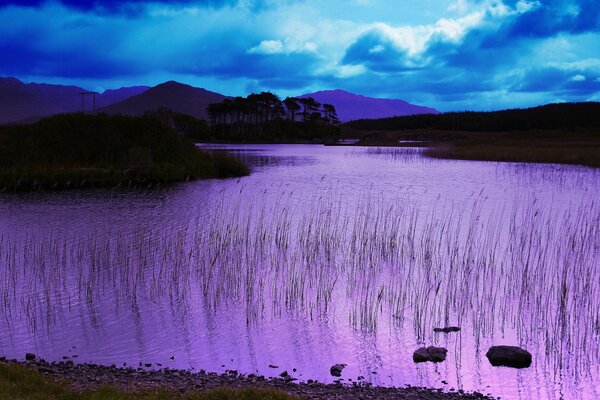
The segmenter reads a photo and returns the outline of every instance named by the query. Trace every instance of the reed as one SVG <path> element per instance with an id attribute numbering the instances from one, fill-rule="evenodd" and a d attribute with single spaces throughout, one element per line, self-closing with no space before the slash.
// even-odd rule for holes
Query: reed
<path id="1" fill-rule="evenodd" d="M 159 230 L 143 222 L 128 232 L 108 231 L 78 236 L 61 232 L 29 233 L 0 236 L 0 294 L 2 313 L 10 332 L 13 321 L 25 316 L 29 331 L 50 330 L 60 319 L 60 312 L 72 304 L 84 303 L 91 314 L 101 299 L 110 295 L 120 305 L 138 309 L 140 301 L 166 301 L 183 308 L 198 293 L 207 313 L 216 313 L 227 308 L 241 310 L 249 326 L 290 312 L 313 319 L 344 313 L 352 330 L 375 333 L 383 322 L 411 330 L 418 342 L 434 341 L 433 327 L 458 322 L 477 342 L 513 332 L 521 343 L 539 347 L 549 363 L 559 370 L 568 364 L 575 375 L 600 362 L 600 349 L 595 345 L 600 339 L 600 252 L 600 203 L 594 198 L 574 199 L 572 205 L 546 204 L 536 197 L 519 199 L 500 208 L 492 208 L 483 193 L 473 195 L 469 203 L 458 206 L 433 203 L 426 207 L 408 196 L 392 202 L 367 191 L 358 202 L 346 202 L 341 192 L 307 199 L 288 191 L 255 194 L 242 187 L 237 197 L 225 190 L 207 218 L 191 221 L 185 226 L 161 226 Z"/>

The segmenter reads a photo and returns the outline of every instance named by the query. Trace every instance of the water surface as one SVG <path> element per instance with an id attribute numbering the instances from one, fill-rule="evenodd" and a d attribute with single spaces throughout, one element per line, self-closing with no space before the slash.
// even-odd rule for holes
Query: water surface
<path id="1" fill-rule="evenodd" d="M 221 371 L 228 369 L 274 376 L 285 370 L 301 380 L 333 381 L 328 369 L 334 363 L 347 363 L 343 379 L 364 379 L 377 385 L 414 385 L 479 391 L 511 399 L 575 399 L 600 397 L 600 203 L 600 174 L 592 169 L 569 166 L 431 160 L 421 156 L 419 150 L 298 145 L 243 145 L 228 147 L 254 166 L 252 175 L 240 179 L 196 181 L 160 190 L 122 192 L 105 190 L 0 195 L 0 354 L 19 358 L 31 351 L 50 361 L 76 355 L 75 361 L 108 364 L 159 363 L 163 366 Z M 484 354 L 494 344 L 522 345 L 534 355 L 534 364 L 526 370 L 491 367 Z M 448 347 L 448 359 L 443 364 L 413 364 L 412 352 L 423 344 Z M 447 335 L 432 332 L 434 327 L 460 324 L 462 331 Z"/>

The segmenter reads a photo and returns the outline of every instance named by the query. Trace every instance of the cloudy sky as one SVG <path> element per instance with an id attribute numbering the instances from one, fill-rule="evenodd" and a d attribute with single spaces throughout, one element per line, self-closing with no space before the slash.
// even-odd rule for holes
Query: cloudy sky
<path id="1" fill-rule="evenodd" d="M 549 102 L 600 100 L 600 0 L 215 0 L 197 1 L 176 0 L 152 1 L 0 0 L 0 76 L 13 76 L 26 81 L 81 85 L 92 90 L 142 84 L 153 85 L 171 79 L 231 95 L 243 95 L 267 89 L 285 97 L 317 90 L 340 88 L 368 96 L 398 98 L 444 110 L 483 110 L 535 105 Z"/>

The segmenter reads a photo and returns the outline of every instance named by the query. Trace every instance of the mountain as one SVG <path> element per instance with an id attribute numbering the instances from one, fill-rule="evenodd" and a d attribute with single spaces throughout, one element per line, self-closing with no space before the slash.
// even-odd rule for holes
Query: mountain
<path id="1" fill-rule="evenodd" d="M 436 109 L 411 104 L 405 101 L 397 99 L 391 99 L 373 98 L 355 94 L 342 90 L 326 90 L 302 95 L 301 98 L 311 97 L 320 103 L 327 103 L 335 106 L 339 119 L 343 122 L 361 119 L 376 119 L 397 116 L 424 114 L 436 114 L 440 113 Z"/>
<path id="2" fill-rule="evenodd" d="M 141 115 L 148 111 L 153 111 L 162 107 L 166 107 L 178 113 L 187 114 L 200 119 L 208 119 L 207 108 L 210 103 L 222 102 L 227 97 L 220 94 L 173 81 L 169 81 L 151 88 L 142 93 L 115 104 L 102 108 L 97 111 L 109 114 Z"/>
<path id="3" fill-rule="evenodd" d="M 42 117 L 62 113 L 81 111 L 81 97 L 79 93 L 89 91 L 81 87 L 33 83 L 26 84 L 15 78 L 0 78 L 0 124 L 11 123 L 22 121 L 34 121 Z M 142 86 L 138 86 L 106 91 L 96 96 L 96 107 L 106 106 L 115 102 L 119 102 L 129 97 L 143 92 L 149 88 Z M 87 96 L 85 105 L 86 109 L 91 109 L 91 98 Z"/>
<path id="4" fill-rule="evenodd" d="M 120 102 L 129 98 L 140 94 L 150 89 L 150 86 L 133 86 L 131 87 L 122 87 L 118 89 L 110 89 L 106 90 L 100 95 L 96 95 L 96 107 L 99 108 L 104 107 Z"/>

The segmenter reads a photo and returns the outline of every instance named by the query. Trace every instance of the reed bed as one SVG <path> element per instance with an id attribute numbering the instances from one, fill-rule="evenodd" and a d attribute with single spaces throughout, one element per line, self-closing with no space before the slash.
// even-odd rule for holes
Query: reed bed
<path id="1" fill-rule="evenodd" d="M 357 147 L 347 152 L 347 156 L 362 157 L 375 157 L 390 160 L 413 162 L 417 160 L 423 159 L 422 154 L 425 150 L 424 148 L 416 147 L 378 147 Z"/>
<path id="2" fill-rule="evenodd" d="M 239 311 L 250 325 L 290 312 L 313 319 L 342 314 L 352 329 L 375 334 L 383 323 L 410 329 L 419 343 L 433 341 L 433 327 L 457 323 L 477 341 L 514 334 L 521 344 L 538 347 L 557 370 L 568 368 L 574 375 L 600 363 L 600 308 L 600 203 L 594 198 L 575 199 L 571 205 L 549 204 L 531 196 L 494 208 L 482 194 L 473 196 L 469 203 L 458 206 L 437 202 L 425 207 L 412 198 L 387 199 L 367 192 L 357 201 L 347 201 L 341 193 L 305 199 L 290 191 L 282 191 L 275 196 L 242 188 L 237 195 L 224 190 L 207 220 L 201 218 L 183 226 L 165 226 L 159 230 L 142 222 L 129 232 L 106 231 L 77 235 L 61 232 L 27 233 L 0 236 L 0 306 L 9 332 L 14 321 L 25 320 L 30 331 L 51 330 L 66 309 L 82 303 L 93 320 L 101 299 L 110 296 L 120 305 L 138 309 L 141 301 L 167 301 L 174 307 L 183 307 L 197 292 L 206 311 L 213 314 L 227 306 Z"/>

